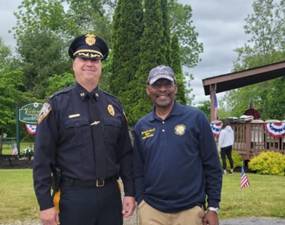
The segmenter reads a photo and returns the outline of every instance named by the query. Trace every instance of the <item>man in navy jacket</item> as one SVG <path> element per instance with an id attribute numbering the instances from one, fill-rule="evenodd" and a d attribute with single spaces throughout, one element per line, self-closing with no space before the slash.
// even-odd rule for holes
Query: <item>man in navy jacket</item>
<path id="1" fill-rule="evenodd" d="M 193 225 L 203 224 L 218 225 L 218 211 L 221 194 L 222 178 L 222 171 L 215 142 L 208 122 L 204 114 L 199 110 L 189 106 L 185 106 L 180 104 L 175 101 L 175 96 L 177 92 L 176 82 L 173 70 L 167 66 L 162 65 L 154 68 L 150 71 L 147 82 L 147 93 L 154 105 L 153 111 L 149 113 L 138 121 L 135 127 L 135 158 L 134 163 L 136 195 L 139 211 L 139 216 L 140 224 L 144 225 L 151 224 L 170 224 Z"/>

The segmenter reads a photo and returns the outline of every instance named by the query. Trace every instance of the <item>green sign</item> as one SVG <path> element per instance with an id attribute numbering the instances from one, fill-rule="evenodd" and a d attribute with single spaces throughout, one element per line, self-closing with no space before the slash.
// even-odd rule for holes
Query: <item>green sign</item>
<path id="1" fill-rule="evenodd" d="M 25 105 L 19 109 L 19 121 L 24 122 L 22 123 L 33 124 L 37 124 L 37 119 L 43 104 L 41 103 L 31 103 L 26 105 Z"/>

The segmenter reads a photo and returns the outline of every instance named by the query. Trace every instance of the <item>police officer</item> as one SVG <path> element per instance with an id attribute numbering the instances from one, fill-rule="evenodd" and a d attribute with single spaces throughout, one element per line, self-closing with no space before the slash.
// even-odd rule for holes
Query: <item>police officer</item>
<path id="1" fill-rule="evenodd" d="M 108 48 L 104 40 L 93 34 L 87 34 L 75 38 L 69 48 L 69 55 L 73 60 L 73 69 L 76 81 L 75 85 L 55 93 L 43 107 L 39 115 L 33 167 L 34 188 L 40 209 L 40 219 L 44 225 L 50 224 L 75 225 L 122 225 L 123 217 L 127 218 L 132 215 L 135 207 L 132 167 L 132 149 L 127 124 L 122 107 L 116 98 L 98 88 L 98 83 L 101 76 L 102 68 L 101 61 L 107 58 Z M 51 195 L 52 175 L 60 175 L 60 191 L 59 216 L 55 208 Z M 122 203 L 117 180 L 119 176 L 123 181 L 125 196 Z"/>

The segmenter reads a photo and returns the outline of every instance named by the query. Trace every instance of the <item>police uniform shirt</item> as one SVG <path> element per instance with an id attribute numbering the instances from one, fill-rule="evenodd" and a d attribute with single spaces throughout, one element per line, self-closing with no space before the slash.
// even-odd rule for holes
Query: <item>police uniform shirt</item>
<path id="1" fill-rule="evenodd" d="M 53 167 L 60 168 L 62 176 L 80 180 L 96 180 L 97 178 L 106 179 L 112 177 L 121 177 L 124 184 L 125 195 L 129 196 L 133 196 L 134 192 L 133 187 L 132 162 L 132 149 L 126 120 L 121 106 L 116 98 L 97 88 L 89 93 L 77 83 L 75 86 L 68 88 L 53 95 L 49 101 L 43 108 L 42 115 L 39 116 L 39 122 L 36 139 L 34 164 L 33 167 L 35 191 L 41 210 L 48 208 L 53 207 L 52 200 L 50 195 L 51 179 L 50 175 Z"/>

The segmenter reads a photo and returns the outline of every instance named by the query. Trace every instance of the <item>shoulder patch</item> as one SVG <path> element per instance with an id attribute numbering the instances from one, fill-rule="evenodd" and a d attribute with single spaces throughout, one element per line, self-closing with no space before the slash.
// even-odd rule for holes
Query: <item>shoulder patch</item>
<path id="1" fill-rule="evenodd" d="M 40 112 L 38 116 L 38 124 L 40 124 L 46 117 L 50 112 L 52 109 L 50 104 L 48 103 L 44 103 Z"/>

